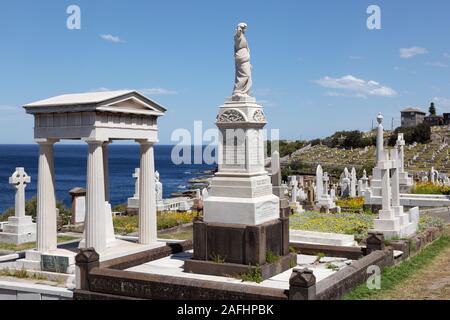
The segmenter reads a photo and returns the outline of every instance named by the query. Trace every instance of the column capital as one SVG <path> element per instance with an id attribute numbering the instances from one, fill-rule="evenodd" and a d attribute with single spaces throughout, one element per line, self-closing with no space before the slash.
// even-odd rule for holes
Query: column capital
<path id="1" fill-rule="evenodd" d="M 37 138 L 36 140 L 35 138 L 35 142 L 40 145 L 52 145 L 59 142 L 61 140 L 59 139 L 55 139 L 41 138 Z"/>
<path id="2" fill-rule="evenodd" d="M 155 145 L 158 141 L 154 141 L 145 139 L 141 139 L 137 140 L 134 140 L 141 145 L 147 145 L 151 146 Z"/>
<path id="3" fill-rule="evenodd" d="M 86 139 L 81 139 L 88 144 L 97 145 L 101 145 L 106 144 L 104 143 L 109 141 L 110 140 L 106 140 L 91 138 L 84 138 Z"/>

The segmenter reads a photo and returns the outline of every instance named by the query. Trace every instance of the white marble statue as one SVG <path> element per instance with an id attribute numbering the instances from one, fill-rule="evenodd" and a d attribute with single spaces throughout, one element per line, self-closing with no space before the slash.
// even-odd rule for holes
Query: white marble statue
<path id="1" fill-rule="evenodd" d="M 235 84 L 233 93 L 233 97 L 249 96 L 252 85 L 252 67 L 250 61 L 250 51 L 247 40 L 245 36 L 245 32 L 247 31 L 247 24 L 241 22 L 237 27 L 235 37 L 235 68 L 236 66 Z"/>

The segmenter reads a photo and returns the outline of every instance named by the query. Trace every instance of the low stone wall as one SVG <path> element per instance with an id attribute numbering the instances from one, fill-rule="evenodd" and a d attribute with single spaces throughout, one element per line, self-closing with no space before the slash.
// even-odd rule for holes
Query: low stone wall
<path id="1" fill-rule="evenodd" d="M 367 271 L 370 267 L 377 266 L 382 270 L 387 267 L 395 264 L 393 251 L 398 249 L 404 251 L 404 259 L 416 253 L 441 236 L 444 229 L 431 228 L 426 231 L 412 238 L 408 241 L 392 241 L 387 248 L 383 235 L 379 234 L 370 234 L 366 241 L 366 248 L 355 248 L 296 244 L 295 249 L 305 254 L 311 254 L 324 253 L 331 256 L 340 256 L 357 260 L 347 267 L 317 283 L 312 271 L 305 269 L 294 269 L 289 282 L 289 290 L 251 286 L 247 284 L 222 283 L 192 278 L 185 278 L 124 271 L 122 270 L 178 252 L 187 250 L 192 247 L 192 241 L 187 241 L 152 250 L 127 257 L 100 263 L 97 254 L 91 249 L 86 249 L 77 256 L 77 266 L 80 271 L 79 286 L 74 295 L 75 300 L 147 299 L 166 300 L 318 300 L 338 300 L 353 289 L 366 282 L 373 273 Z"/>
<path id="2" fill-rule="evenodd" d="M 371 254 L 359 260 L 354 262 L 349 266 L 321 281 L 317 283 L 316 292 L 316 300 L 336 300 L 342 298 L 345 294 L 349 292 L 354 288 L 367 281 L 367 280 L 371 274 L 367 272 L 368 268 L 372 266 L 378 266 L 381 270 L 387 266 L 391 266 L 393 263 L 393 253 L 392 249 L 384 249 L 386 250 L 372 252 Z"/>
<path id="3" fill-rule="evenodd" d="M 404 260 L 416 255 L 422 250 L 429 244 L 438 239 L 442 236 L 444 231 L 444 227 L 433 227 L 419 234 L 414 236 L 407 240 L 398 240 L 388 241 L 388 245 L 395 250 L 402 251 L 403 255 L 395 262 L 398 263 Z"/>
<path id="4" fill-rule="evenodd" d="M 73 296 L 73 292 L 69 290 L 62 288 L 58 288 L 44 285 L 40 285 L 28 283 L 8 281 L 0 281 L 0 301 L 3 300 L 72 300 Z"/>
<path id="5" fill-rule="evenodd" d="M 349 266 L 339 271 L 327 278 L 317 283 L 309 270 L 296 270 L 291 277 L 289 295 L 291 299 L 302 300 L 336 300 L 340 299 L 346 294 L 358 286 L 364 283 L 373 274 L 368 272 L 369 267 L 377 266 L 382 270 L 387 267 L 392 266 L 418 253 L 428 245 L 442 236 L 444 228 L 430 228 L 423 232 L 407 240 L 389 241 L 385 242 L 382 234 L 370 234 L 366 241 L 367 246 L 363 251 L 366 256 L 354 262 Z M 404 252 L 402 256 L 395 261 L 393 251 L 398 250 Z"/>
<path id="6" fill-rule="evenodd" d="M 122 270 L 184 251 L 192 249 L 192 240 L 179 243 L 170 244 L 165 247 L 155 249 L 125 257 L 103 262 L 100 265 L 98 254 L 91 249 L 82 250 L 76 258 L 79 271 L 79 286 L 74 295 L 75 300 L 108 300 L 125 299 L 178 300 L 277 300 L 288 298 L 286 290 L 278 289 L 263 288 L 241 284 L 230 284 L 194 279 L 190 279 L 131 272 Z"/>
<path id="7" fill-rule="evenodd" d="M 268 299 L 273 300 L 288 299 L 285 290 L 256 287 L 242 284 L 235 284 L 221 283 L 196 279 L 190 279 L 139 273 L 97 268 L 93 269 L 89 277 L 89 291 L 98 295 L 105 294 L 116 297 L 126 297 L 155 300 L 264 300 Z M 80 300 L 87 298 L 83 291 L 75 291 L 75 299 Z"/>

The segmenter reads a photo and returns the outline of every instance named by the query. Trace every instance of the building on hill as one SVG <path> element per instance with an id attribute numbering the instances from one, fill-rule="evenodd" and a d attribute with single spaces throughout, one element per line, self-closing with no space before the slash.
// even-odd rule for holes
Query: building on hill
<path id="1" fill-rule="evenodd" d="M 430 115 L 425 117 L 423 122 L 431 126 L 440 126 L 444 125 L 444 117 L 439 115 L 431 114 Z"/>
<path id="2" fill-rule="evenodd" d="M 444 125 L 450 125 L 450 113 L 444 113 L 443 115 Z"/>
<path id="3" fill-rule="evenodd" d="M 418 108 L 408 108 L 406 109 L 401 111 L 401 126 L 404 127 L 413 127 L 423 123 L 426 115 L 427 114 Z"/>

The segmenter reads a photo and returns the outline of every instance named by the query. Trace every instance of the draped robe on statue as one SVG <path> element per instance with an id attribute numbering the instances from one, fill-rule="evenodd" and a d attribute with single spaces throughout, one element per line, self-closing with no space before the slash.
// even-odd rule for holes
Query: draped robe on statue
<path id="1" fill-rule="evenodd" d="M 237 32 L 235 36 L 235 52 L 236 74 L 235 85 L 233 95 L 238 96 L 249 95 L 252 84 L 251 70 L 250 55 L 250 49 L 249 51 L 247 40 L 243 32 Z"/>

